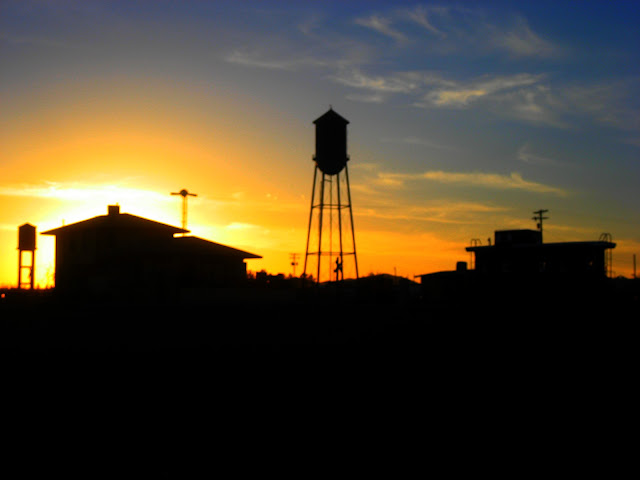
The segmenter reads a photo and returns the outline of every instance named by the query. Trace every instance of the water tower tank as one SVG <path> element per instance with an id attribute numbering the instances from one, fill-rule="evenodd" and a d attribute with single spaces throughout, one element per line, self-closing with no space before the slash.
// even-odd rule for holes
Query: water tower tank
<path id="1" fill-rule="evenodd" d="M 319 169 L 325 174 L 330 175 L 334 175 L 340 172 L 345 166 L 348 160 L 347 149 L 347 124 L 350 122 L 331 109 L 313 122 L 316 127 L 316 151 L 314 159 Z"/>
<path id="2" fill-rule="evenodd" d="M 18 249 L 26 251 L 32 251 L 36 249 L 36 227 L 28 223 L 18 227 Z"/>

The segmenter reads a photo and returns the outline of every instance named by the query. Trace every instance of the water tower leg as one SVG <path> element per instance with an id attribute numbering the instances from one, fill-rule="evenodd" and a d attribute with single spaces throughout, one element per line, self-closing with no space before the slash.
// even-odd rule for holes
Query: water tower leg
<path id="1" fill-rule="evenodd" d="M 22 250 L 18 250 L 18 256 L 19 254 L 18 263 L 18 289 L 21 289 L 22 285 Z"/>
<path id="2" fill-rule="evenodd" d="M 314 171 L 313 183 L 312 188 L 312 193 L 310 209 L 307 238 L 305 254 L 305 258 L 303 270 L 303 276 L 306 276 L 308 255 L 309 255 L 309 245 L 311 228 L 313 215 L 315 196 L 316 179 L 318 168 L 316 164 Z"/>
<path id="3" fill-rule="evenodd" d="M 34 289 L 35 271 L 35 250 L 31 250 L 31 257 L 30 278 L 30 287 L 32 291 Z"/>
<path id="4" fill-rule="evenodd" d="M 345 176 L 347 185 L 348 205 L 349 213 L 350 217 L 351 229 L 353 245 L 353 253 L 356 272 L 356 278 L 359 278 L 358 266 L 356 250 L 355 232 L 354 225 L 352 208 L 352 204 L 350 192 L 350 187 L 348 171 L 348 167 L 349 166 L 345 165 Z"/>
<path id="5" fill-rule="evenodd" d="M 344 278 L 344 274 L 343 267 L 344 263 L 343 254 L 343 249 L 342 226 L 342 209 L 343 207 L 341 202 L 340 187 L 340 175 L 338 172 L 336 176 L 337 184 L 337 208 L 338 216 L 339 238 L 339 259 L 341 267 L 336 273 L 336 282 L 338 279 L 338 273 L 340 273 L 341 280 L 345 279 Z"/>
<path id="6" fill-rule="evenodd" d="M 320 206 L 319 219 L 318 241 L 317 262 L 317 277 L 316 281 L 319 285 L 320 281 L 321 266 L 322 246 L 322 227 L 323 221 L 324 199 L 324 190 L 325 178 L 325 174 L 323 171 L 321 180 L 320 191 L 320 201 L 319 208 Z"/>

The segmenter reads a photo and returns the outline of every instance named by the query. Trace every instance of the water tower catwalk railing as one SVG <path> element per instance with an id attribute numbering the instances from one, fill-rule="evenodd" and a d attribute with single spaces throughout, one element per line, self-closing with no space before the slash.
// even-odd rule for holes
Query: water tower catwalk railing
<path id="1" fill-rule="evenodd" d="M 359 277 L 351 196 L 347 162 L 349 158 L 346 152 L 346 126 L 348 121 L 331 109 L 315 121 L 316 129 L 316 154 L 313 158 L 315 162 L 303 275 L 315 275 L 316 282 L 342 280 L 346 277 Z"/>

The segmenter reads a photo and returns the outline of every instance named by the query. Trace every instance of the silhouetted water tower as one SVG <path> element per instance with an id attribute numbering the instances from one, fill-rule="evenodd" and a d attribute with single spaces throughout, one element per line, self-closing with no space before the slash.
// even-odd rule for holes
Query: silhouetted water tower
<path id="1" fill-rule="evenodd" d="M 27 285 L 30 289 L 34 289 L 35 269 L 36 232 L 36 227 L 26 222 L 24 225 L 18 227 L 18 250 L 19 254 L 18 279 L 18 288 L 20 289 Z M 23 253 L 27 252 L 31 254 L 30 263 L 26 264 L 25 265 Z M 23 271 L 28 271 L 28 281 L 23 281 Z"/>
<path id="2" fill-rule="evenodd" d="M 316 257 L 316 280 L 319 284 L 323 276 L 336 280 L 343 279 L 345 268 L 344 260 L 346 255 L 353 259 L 353 275 L 358 278 L 358 269 L 348 170 L 347 137 L 347 127 L 348 121 L 330 108 L 327 112 L 314 121 L 316 129 L 315 153 L 314 158 L 315 163 L 304 267 L 304 275 L 308 273 L 310 257 Z M 351 234 L 343 235 L 345 230 L 350 230 Z M 319 189 L 319 198 L 315 197 Z M 317 238 L 311 237 L 317 234 Z"/>

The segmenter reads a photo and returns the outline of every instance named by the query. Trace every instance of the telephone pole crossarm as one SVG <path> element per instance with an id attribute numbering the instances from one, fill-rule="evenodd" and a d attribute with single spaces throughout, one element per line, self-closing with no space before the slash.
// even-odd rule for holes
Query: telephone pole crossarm
<path id="1" fill-rule="evenodd" d="M 543 215 L 548 212 L 548 209 L 541 209 L 533 212 L 535 216 L 531 218 L 533 219 L 532 220 L 536 221 L 538 230 L 539 230 L 541 234 L 541 238 L 542 240 L 543 230 L 543 220 L 546 220 L 550 218 Z"/>

